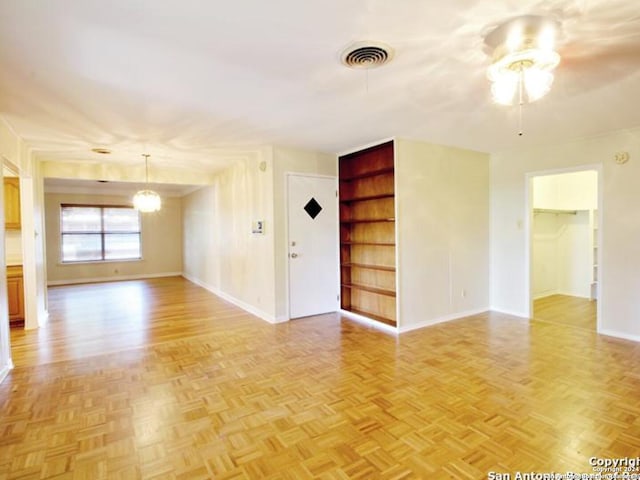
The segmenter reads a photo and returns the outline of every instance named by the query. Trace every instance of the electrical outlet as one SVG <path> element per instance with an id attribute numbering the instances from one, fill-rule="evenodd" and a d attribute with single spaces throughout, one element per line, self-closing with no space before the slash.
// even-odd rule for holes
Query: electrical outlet
<path id="1" fill-rule="evenodd" d="M 465 298 L 467 294 L 466 289 L 462 289 L 461 292 L 461 297 L 464 298 Z"/>

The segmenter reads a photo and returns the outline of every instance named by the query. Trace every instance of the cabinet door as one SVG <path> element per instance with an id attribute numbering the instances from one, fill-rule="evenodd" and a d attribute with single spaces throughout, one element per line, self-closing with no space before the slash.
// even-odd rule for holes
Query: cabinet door
<path id="1" fill-rule="evenodd" d="M 5 229 L 21 229 L 20 206 L 20 199 L 19 178 L 15 177 L 6 177 L 4 180 L 4 191 L 5 225 Z"/>
<path id="2" fill-rule="evenodd" d="M 10 320 L 21 320 L 24 318 L 23 305 L 23 283 L 21 277 L 10 278 L 7 278 L 8 308 Z"/>

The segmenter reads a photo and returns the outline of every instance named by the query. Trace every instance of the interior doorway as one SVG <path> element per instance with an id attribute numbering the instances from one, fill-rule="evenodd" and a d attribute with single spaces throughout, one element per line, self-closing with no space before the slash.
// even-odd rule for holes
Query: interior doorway
<path id="1" fill-rule="evenodd" d="M 579 170 L 536 174 L 530 176 L 530 217 L 529 228 L 530 250 L 530 317 L 535 320 L 598 331 L 598 296 L 601 289 L 600 238 L 600 214 L 599 171 L 594 167 Z"/>

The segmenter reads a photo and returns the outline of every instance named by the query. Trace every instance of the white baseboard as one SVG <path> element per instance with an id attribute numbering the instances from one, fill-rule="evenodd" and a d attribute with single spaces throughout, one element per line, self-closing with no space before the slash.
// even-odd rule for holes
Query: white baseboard
<path id="1" fill-rule="evenodd" d="M 539 294 L 533 296 L 533 300 L 537 300 L 548 297 L 548 296 L 557 295 L 569 296 L 573 297 L 580 298 L 590 299 L 590 295 L 584 296 L 586 295 L 582 295 L 572 292 L 558 291 L 554 291 L 552 292 L 547 292 Z"/>
<path id="2" fill-rule="evenodd" d="M 395 334 L 399 333 L 398 329 L 390 325 L 387 325 L 381 322 L 373 320 L 365 316 L 358 314 L 345 310 L 339 309 L 338 312 L 340 314 L 348 317 L 353 320 L 381 330 L 387 333 L 391 333 Z"/>
<path id="3" fill-rule="evenodd" d="M 560 292 L 556 291 L 548 291 L 546 292 L 533 295 L 533 300 L 536 300 L 548 297 L 553 295 L 560 294 Z"/>
<path id="4" fill-rule="evenodd" d="M 146 279 L 167 277 L 178 276 L 182 276 L 182 272 L 163 272 L 165 273 L 147 274 L 123 275 L 117 275 L 105 277 L 80 278 L 76 279 L 60 280 L 47 281 L 47 286 L 52 286 L 67 285 L 89 283 L 96 283 L 120 281 Z"/>
<path id="5" fill-rule="evenodd" d="M 490 311 L 511 316 L 518 317 L 523 319 L 530 320 L 530 318 L 528 314 L 521 312 L 512 311 L 495 308 L 489 308 L 489 312 Z"/>
<path id="6" fill-rule="evenodd" d="M 0 370 L 0 384 L 6 378 L 8 374 L 14 367 L 13 363 L 11 359 L 9 359 L 7 364 L 3 366 Z"/>
<path id="7" fill-rule="evenodd" d="M 265 312 L 255 307 L 224 292 L 217 288 L 207 284 L 192 276 L 182 272 L 182 276 L 186 279 L 218 296 L 223 299 L 271 324 L 280 323 L 288 320 L 279 316 L 276 320 L 276 317 Z"/>
<path id="8" fill-rule="evenodd" d="M 636 342 L 640 342 L 640 335 L 632 335 L 612 330 L 607 329 L 603 329 L 598 332 L 598 334 L 632 341 Z"/>
<path id="9" fill-rule="evenodd" d="M 561 291 L 557 293 L 560 295 L 569 296 L 579 298 L 590 299 L 590 296 L 588 295 L 586 296 L 578 294 L 571 292 L 563 292 Z"/>
<path id="10" fill-rule="evenodd" d="M 401 326 L 398 329 L 399 333 L 403 333 L 414 330 L 419 329 L 437 324 L 454 320 L 471 316 L 480 314 L 488 311 L 488 308 L 482 308 L 480 309 L 475 309 L 451 314 L 433 319 L 426 320 L 418 323 L 409 325 Z"/>

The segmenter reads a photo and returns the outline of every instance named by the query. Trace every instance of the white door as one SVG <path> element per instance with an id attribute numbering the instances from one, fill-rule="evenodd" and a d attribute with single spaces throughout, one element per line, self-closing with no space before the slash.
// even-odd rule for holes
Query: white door
<path id="1" fill-rule="evenodd" d="M 290 318 L 295 318 L 335 311 L 338 309 L 338 248 L 336 178 L 331 178 L 296 175 L 288 175 L 287 180 L 288 195 L 289 287 Z"/>

